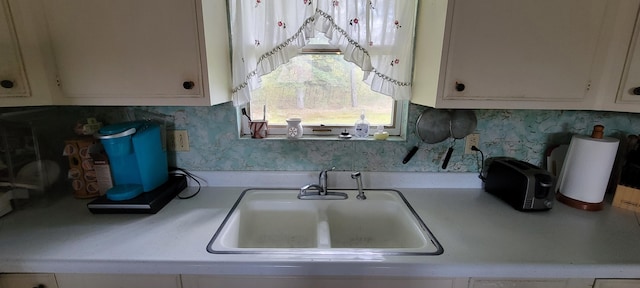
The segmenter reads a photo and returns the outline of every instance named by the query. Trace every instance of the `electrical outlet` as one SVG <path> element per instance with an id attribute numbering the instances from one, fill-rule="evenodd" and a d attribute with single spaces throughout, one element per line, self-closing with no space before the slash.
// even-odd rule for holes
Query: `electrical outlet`
<path id="1" fill-rule="evenodd" d="M 170 151 L 190 151 L 189 143 L 189 139 L 187 130 L 167 130 L 167 146 Z"/>
<path id="2" fill-rule="evenodd" d="M 465 154 L 471 154 L 476 152 L 471 149 L 472 146 L 477 146 L 475 147 L 479 148 L 479 140 L 480 136 L 478 133 L 474 133 L 466 136 L 465 143 Z"/>

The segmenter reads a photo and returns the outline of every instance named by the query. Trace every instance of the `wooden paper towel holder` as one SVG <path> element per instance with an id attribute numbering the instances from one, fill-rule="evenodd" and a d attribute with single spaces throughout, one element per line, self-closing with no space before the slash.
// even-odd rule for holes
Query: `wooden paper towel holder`
<path id="1" fill-rule="evenodd" d="M 580 201 L 566 196 L 559 192 L 556 195 L 556 199 L 560 202 L 565 204 L 571 207 L 583 210 L 590 211 L 601 211 L 604 207 L 604 201 L 597 203 L 592 203 Z M 598 139 L 603 139 L 604 135 L 604 125 L 595 125 L 592 131 L 591 138 Z"/>

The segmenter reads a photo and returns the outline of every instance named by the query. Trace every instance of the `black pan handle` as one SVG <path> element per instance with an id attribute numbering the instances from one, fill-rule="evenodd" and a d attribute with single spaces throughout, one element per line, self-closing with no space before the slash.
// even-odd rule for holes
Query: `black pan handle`
<path id="1" fill-rule="evenodd" d="M 402 162 L 404 164 L 408 163 L 414 155 L 418 150 L 419 148 L 418 146 L 414 146 L 408 153 L 404 158 Z"/>
<path id="2" fill-rule="evenodd" d="M 442 169 L 446 169 L 450 160 L 452 153 L 454 149 L 451 147 L 449 147 L 444 160 L 442 165 Z"/>

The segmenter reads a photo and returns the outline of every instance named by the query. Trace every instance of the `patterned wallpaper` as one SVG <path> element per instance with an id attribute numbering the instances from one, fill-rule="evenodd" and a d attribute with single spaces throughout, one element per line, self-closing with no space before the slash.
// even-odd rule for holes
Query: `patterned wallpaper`
<path id="1" fill-rule="evenodd" d="M 170 164 L 190 170 L 211 171 L 263 170 L 286 171 L 315 171 L 335 166 L 338 171 L 347 171 L 478 172 L 480 157 L 474 154 L 464 155 L 464 140 L 456 140 L 452 158 L 446 171 L 441 168 L 443 157 L 450 145 L 450 141 L 434 144 L 421 143 L 415 132 L 415 122 L 425 107 L 409 104 L 409 122 L 406 141 L 373 141 L 339 140 L 329 141 L 307 140 L 277 140 L 239 139 L 237 133 L 237 113 L 231 102 L 211 107 L 136 107 L 134 109 L 175 116 L 175 129 L 188 129 L 190 145 L 190 152 L 173 152 L 169 154 Z M 476 110 L 478 121 L 476 132 L 480 134 L 480 148 L 486 156 L 512 156 L 537 165 L 543 165 L 545 150 L 551 146 L 564 143 L 568 144 L 573 134 L 590 134 L 593 124 L 605 125 L 605 135 L 622 139 L 629 134 L 639 134 L 640 114 L 611 112 L 584 111 L 512 110 Z M 74 119 L 81 119 L 88 116 L 96 116 L 107 124 L 122 121 L 133 108 L 103 107 L 63 107 L 67 115 L 73 115 Z M 421 148 L 408 164 L 403 164 L 402 160 L 408 151 L 417 143 Z"/>

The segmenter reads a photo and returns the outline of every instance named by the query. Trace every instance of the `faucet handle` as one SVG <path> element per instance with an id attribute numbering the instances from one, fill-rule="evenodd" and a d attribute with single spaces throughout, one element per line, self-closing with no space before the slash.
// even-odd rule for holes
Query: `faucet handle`
<path id="1" fill-rule="evenodd" d="M 331 167 L 333 168 L 321 170 L 321 172 L 319 174 L 320 183 L 322 180 L 322 178 L 326 177 L 326 173 L 330 171 L 334 171 L 335 170 L 335 166 Z"/>

